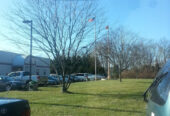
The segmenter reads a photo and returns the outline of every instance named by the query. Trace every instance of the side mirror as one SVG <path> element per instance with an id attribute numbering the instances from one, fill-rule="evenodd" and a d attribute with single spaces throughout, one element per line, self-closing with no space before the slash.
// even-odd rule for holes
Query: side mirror
<path id="1" fill-rule="evenodd" d="M 148 102 L 148 96 L 146 95 L 148 95 L 146 91 L 143 95 L 145 103 L 146 102 Z"/>

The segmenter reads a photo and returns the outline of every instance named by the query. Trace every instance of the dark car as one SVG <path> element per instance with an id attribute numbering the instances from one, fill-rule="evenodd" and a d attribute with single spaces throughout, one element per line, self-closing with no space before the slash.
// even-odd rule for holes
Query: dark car
<path id="1" fill-rule="evenodd" d="M 27 100 L 20 99 L 6 98 L 0 98 L 0 116 L 30 116 L 31 113 L 29 103 Z"/>
<path id="2" fill-rule="evenodd" d="M 48 76 L 48 82 L 46 82 L 50 85 L 55 85 L 59 83 L 56 77 L 55 79 L 53 76 Z"/>
<path id="3" fill-rule="evenodd" d="M 163 67 L 159 72 L 156 77 L 152 84 L 150 86 L 144 94 L 144 100 L 148 103 L 147 106 L 147 116 L 170 116 L 170 59 Z"/>
<path id="4" fill-rule="evenodd" d="M 0 76 L 0 85 L 2 89 L 0 90 L 7 90 L 5 91 L 12 89 L 24 89 L 26 86 L 26 84 L 20 80 L 18 80 L 8 76 Z"/>
<path id="5" fill-rule="evenodd" d="M 11 84 L 9 80 L 4 76 L 0 76 L 0 91 L 7 91 L 11 89 Z"/>

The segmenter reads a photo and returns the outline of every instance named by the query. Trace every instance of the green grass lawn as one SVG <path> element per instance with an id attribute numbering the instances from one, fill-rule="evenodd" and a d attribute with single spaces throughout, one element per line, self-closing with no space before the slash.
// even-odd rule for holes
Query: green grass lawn
<path id="1" fill-rule="evenodd" d="M 61 93 L 61 88 L 59 87 L 41 87 L 40 86 L 39 91 L 10 91 L 7 95 L 7 91 L 0 94 L 0 96 L 7 97 L 27 99 L 29 101 L 31 108 L 31 115 L 34 116 L 145 116 L 146 103 L 143 100 L 143 99 L 142 95 L 149 85 L 151 84 L 152 80 L 136 79 L 124 79 L 122 83 L 121 83 L 117 80 L 104 81 L 90 82 L 74 83 L 70 86 L 69 91 L 73 93 L 67 94 L 65 94 Z"/>

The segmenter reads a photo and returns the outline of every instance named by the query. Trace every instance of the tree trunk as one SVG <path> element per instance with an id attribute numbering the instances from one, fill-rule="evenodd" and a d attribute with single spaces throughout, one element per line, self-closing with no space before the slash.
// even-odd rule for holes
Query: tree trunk
<path id="1" fill-rule="evenodd" d="M 65 79 L 65 74 L 63 72 L 62 79 L 62 93 L 66 93 L 67 91 L 67 89 Z"/>
<path id="2" fill-rule="evenodd" d="M 122 82 L 121 71 L 119 67 L 119 76 L 120 82 Z"/>
<path id="3" fill-rule="evenodd" d="M 65 82 L 63 82 L 62 87 L 62 93 L 67 93 L 67 89 L 65 85 L 66 85 Z"/>
<path id="4" fill-rule="evenodd" d="M 122 79 L 120 71 L 119 74 L 120 82 L 122 82 Z"/>

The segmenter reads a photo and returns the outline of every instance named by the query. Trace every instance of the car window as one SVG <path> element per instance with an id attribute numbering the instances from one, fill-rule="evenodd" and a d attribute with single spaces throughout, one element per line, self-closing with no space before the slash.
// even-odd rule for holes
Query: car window
<path id="1" fill-rule="evenodd" d="M 12 77 L 12 76 L 16 76 L 16 73 L 10 73 L 9 76 Z"/>
<path id="2" fill-rule="evenodd" d="M 20 73 L 18 72 L 17 71 L 16 76 L 20 76 Z"/>
<path id="3" fill-rule="evenodd" d="M 48 79 L 52 79 L 52 77 L 48 77 Z"/>
<path id="4" fill-rule="evenodd" d="M 78 74 L 75 76 L 84 76 L 84 74 Z"/>
<path id="5" fill-rule="evenodd" d="M 170 90 L 170 83 L 169 85 L 170 81 L 170 73 L 168 73 L 165 78 L 166 79 L 161 80 L 163 81 L 158 85 L 158 93 L 160 93 L 160 97 L 165 101 L 167 100 Z"/>
<path id="6" fill-rule="evenodd" d="M 31 74 L 28 72 L 23 72 L 23 76 L 29 76 Z"/>
<path id="7" fill-rule="evenodd" d="M 14 80 L 10 77 L 6 77 L 6 80 L 10 81 Z"/>
<path id="8" fill-rule="evenodd" d="M 154 87 L 151 89 L 151 100 L 156 103 L 160 105 L 164 105 L 166 103 L 170 90 L 170 83 L 169 85 L 170 81 L 170 73 L 168 73 L 168 74 L 164 76 L 160 82 L 161 83 L 159 83 Z"/>

